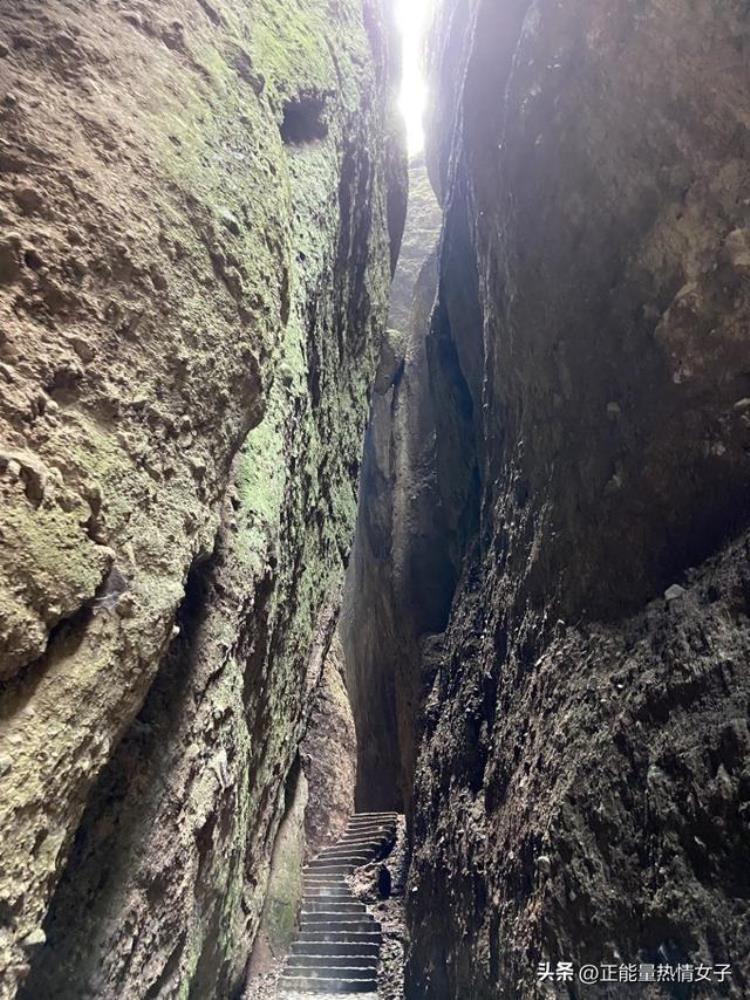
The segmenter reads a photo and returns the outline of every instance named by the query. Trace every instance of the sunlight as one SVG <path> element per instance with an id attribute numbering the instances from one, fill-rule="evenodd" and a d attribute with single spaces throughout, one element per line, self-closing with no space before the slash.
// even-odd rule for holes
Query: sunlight
<path id="1" fill-rule="evenodd" d="M 396 16 L 402 36 L 403 50 L 403 76 L 399 107 L 406 123 L 409 154 L 414 155 L 422 150 L 424 143 L 424 131 L 423 116 L 426 108 L 427 92 L 426 82 L 423 75 L 422 54 L 424 34 L 428 26 L 428 15 L 432 0 L 396 0 Z"/>

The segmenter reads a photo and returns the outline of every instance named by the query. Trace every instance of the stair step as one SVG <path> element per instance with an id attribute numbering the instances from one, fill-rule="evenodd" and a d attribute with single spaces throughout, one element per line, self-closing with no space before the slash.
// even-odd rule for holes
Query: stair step
<path id="1" fill-rule="evenodd" d="M 305 929 L 300 932 L 298 939 L 301 943 L 315 943 L 324 942 L 356 944 L 380 944 L 383 936 L 379 930 L 368 931 L 354 930 L 332 930 L 326 931 Z"/>
<path id="2" fill-rule="evenodd" d="M 361 846 L 356 846 L 344 845 L 336 848 L 327 850 L 319 855 L 315 860 L 325 860 L 334 858 L 345 859 L 352 858 L 367 857 L 371 852 L 368 848 Z"/>
<path id="3" fill-rule="evenodd" d="M 342 837 L 351 836 L 365 832 L 378 831 L 395 831 L 397 824 L 386 821 L 375 821 L 363 823 L 350 824 L 342 834 Z"/>
<path id="4" fill-rule="evenodd" d="M 342 968 L 373 969 L 377 968 L 378 960 L 377 952 L 367 955 L 358 955 L 354 954 L 344 955 L 331 954 L 327 955 L 319 954 L 291 954 L 287 960 L 286 968 Z"/>
<path id="5" fill-rule="evenodd" d="M 386 831 L 380 834 L 376 831 L 373 833 L 354 833 L 350 836 L 342 837 L 337 846 L 348 850 L 356 844 L 360 844 L 364 847 L 370 844 L 380 845 L 392 835 Z"/>
<path id="6" fill-rule="evenodd" d="M 395 826 L 387 824 L 362 824 L 360 825 L 348 827 L 346 831 L 342 834 L 342 838 L 367 834 L 386 832 L 387 833 L 395 831 Z"/>
<path id="7" fill-rule="evenodd" d="M 332 865 L 343 866 L 349 867 L 353 871 L 374 861 L 376 856 L 374 854 L 360 859 L 344 858 L 328 859 L 328 863 Z M 312 869 L 316 873 L 325 872 L 328 870 L 324 867 Z M 339 873 L 343 875 L 348 873 Z"/>
<path id="8" fill-rule="evenodd" d="M 395 830 L 395 824 L 389 823 L 383 823 L 374 822 L 370 823 L 353 824 L 348 827 L 343 836 L 349 836 L 355 834 L 362 834 L 363 832 L 382 831 L 391 831 Z"/>
<path id="9" fill-rule="evenodd" d="M 319 941 L 304 941 L 296 940 L 292 946 L 292 955 L 319 956 L 343 956 L 353 959 L 358 959 L 371 956 L 377 958 L 379 954 L 379 944 L 374 942 L 355 942 L 323 940 Z"/>
<path id="10" fill-rule="evenodd" d="M 335 886 L 325 883 L 319 884 L 306 884 L 303 891 L 303 898 L 336 900 L 337 899 L 346 899 L 350 900 L 354 898 L 349 890 L 344 896 L 342 890 Z"/>
<path id="11" fill-rule="evenodd" d="M 308 912 L 334 912 L 338 914 L 347 913 L 367 913 L 366 908 L 364 903 L 353 899 L 349 900 L 330 899 L 317 897 L 311 900 L 303 900 L 302 911 L 303 918 Z"/>
<path id="12" fill-rule="evenodd" d="M 347 866 L 355 869 L 369 863 L 374 860 L 375 854 L 370 854 L 355 858 L 350 854 L 345 856 L 322 859 L 320 864 L 310 868 L 310 874 L 328 870 L 327 866 Z"/>
<path id="13" fill-rule="evenodd" d="M 388 810 L 390 811 L 373 811 L 369 812 L 365 811 L 352 813 L 349 820 L 360 817 L 371 816 L 386 816 L 396 818 L 400 815 L 398 812 Z"/>
<path id="14" fill-rule="evenodd" d="M 303 934 L 309 931 L 332 933 L 339 932 L 353 933 L 358 932 L 373 932 L 378 931 L 379 927 L 372 918 L 366 919 L 349 918 L 345 919 L 326 920 L 304 919 L 301 923 L 301 930 Z"/>
<path id="15" fill-rule="evenodd" d="M 319 873 L 321 869 L 325 870 L 330 869 L 336 866 L 340 866 L 346 863 L 340 859 L 331 859 L 327 857 L 319 857 L 309 862 L 305 870 L 310 873 Z"/>
<path id="16" fill-rule="evenodd" d="M 386 832 L 393 832 L 396 828 L 395 824 L 383 823 L 362 823 L 364 824 L 350 825 L 342 836 L 350 836 L 365 833 L 385 831 Z"/>
<path id="17" fill-rule="evenodd" d="M 318 862 L 314 861 L 310 863 L 309 870 L 311 874 L 348 874 L 352 872 L 356 866 L 350 863 L 343 863 L 323 861 Z"/>
<path id="18" fill-rule="evenodd" d="M 336 875 L 316 874 L 318 875 L 305 875 L 303 878 L 303 885 L 316 889 L 327 883 L 330 890 L 340 893 L 351 893 L 351 890 L 344 876 Z"/>
<path id="19" fill-rule="evenodd" d="M 354 898 L 350 891 L 341 890 L 337 887 L 326 884 L 321 884 L 317 885 L 306 885 L 303 894 L 303 902 L 308 899 L 316 901 L 352 901 Z"/>
<path id="20" fill-rule="evenodd" d="M 343 848 L 330 849 L 321 853 L 315 860 L 335 860 L 359 862 L 368 860 L 371 852 L 364 848 L 352 847 L 354 848 L 345 847 Z"/>
<path id="21" fill-rule="evenodd" d="M 396 825 L 398 818 L 395 814 L 375 814 L 361 813 L 354 816 L 349 820 L 348 827 L 366 824 L 374 824 L 378 823 Z"/>
<path id="22" fill-rule="evenodd" d="M 378 839 L 374 839 L 362 842 L 341 842 L 341 850 L 354 854 L 366 854 L 372 856 L 385 844 L 390 841 L 386 836 Z"/>
<path id="23" fill-rule="evenodd" d="M 380 924 L 361 901 L 356 900 L 346 878 L 359 867 L 375 861 L 395 836 L 398 815 L 394 813 L 360 813 L 351 817 L 345 832 L 337 842 L 330 845 L 305 866 L 303 874 L 303 900 L 299 932 L 293 942 L 279 985 L 283 990 L 326 994 L 377 993 L 377 970 L 383 937 Z"/>
<path id="24" fill-rule="evenodd" d="M 339 914 L 322 912 L 324 913 L 310 913 L 302 918 L 300 927 L 302 931 L 327 929 L 331 925 L 344 925 L 335 929 L 371 931 L 380 929 L 378 925 L 370 922 L 374 919 L 368 914 Z"/>
<path id="25" fill-rule="evenodd" d="M 286 989 L 304 992 L 337 993 L 353 993 L 376 992 L 377 986 L 375 977 L 365 980 L 326 979 L 322 978 L 282 975 L 279 981 L 281 986 Z"/>
<path id="26" fill-rule="evenodd" d="M 350 891 L 346 890 L 338 890 L 325 886 L 319 886 L 306 889 L 303 895 L 303 909 L 309 901 L 309 903 L 335 904 L 349 902 L 355 900 Z"/>
<path id="27" fill-rule="evenodd" d="M 373 979 L 374 969 L 356 966 L 332 966 L 325 964 L 327 960 L 321 957 L 318 965 L 301 966 L 293 965 L 287 965 L 284 970 L 285 975 L 300 976 L 331 979 L 343 979 L 352 980 Z"/>
<path id="28" fill-rule="evenodd" d="M 316 912 L 348 912 L 346 913 L 364 912 L 357 910 L 340 909 L 341 906 L 345 906 L 352 901 L 351 897 L 347 899 L 343 899 L 324 895 L 306 895 L 303 900 L 301 914 Z"/>

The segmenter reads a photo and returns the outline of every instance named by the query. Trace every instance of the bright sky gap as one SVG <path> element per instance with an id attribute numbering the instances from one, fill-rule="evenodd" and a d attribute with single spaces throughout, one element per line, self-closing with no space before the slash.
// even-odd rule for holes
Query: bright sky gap
<path id="1" fill-rule="evenodd" d="M 424 143 L 424 129 L 423 118 L 426 106 L 427 88 L 423 73 L 422 58 L 424 34 L 428 26 L 428 17 L 431 0 L 396 0 L 396 14 L 402 37 L 403 55 L 403 77 L 399 106 L 406 123 L 409 154 L 414 155 L 422 150 Z"/>

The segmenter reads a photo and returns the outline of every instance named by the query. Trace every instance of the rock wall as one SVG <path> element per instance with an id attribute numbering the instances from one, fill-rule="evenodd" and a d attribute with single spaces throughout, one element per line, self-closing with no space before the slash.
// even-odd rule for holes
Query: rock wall
<path id="1" fill-rule="evenodd" d="M 307 728 L 300 750 L 302 765 L 309 787 L 309 797 L 305 814 L 305 842 L 307 858 L 313 857 L 329 844 L 342 838 L 355 807 L 355 797 L 357 758 L 357 738 L 351 705 L 344 678 L 344 663 L 340 637 L 336 632 L 323 666 L 323 672 L 315 693 Z"/>
<path id="2" fill-rule="evenodd" d="M 416 751 L 415 725 L 420 634 L 444 627 L 454 580 L 445 553 L 445 527 L 435 507 L 439 504 L 434 473 L 435 421 L 429 387 L 425 341 L 437 278 L 436 247 L 441 215 L 421 158 L 410 164 L 410 196 L 402 252 L 391 290 L 388 334 L 373 389 L 363 460 L 361 494 L 352 556 L 346 577 L 340 630 L 348 685 L 357 733 L 357 808 L 363 811 L 402 810 L 410 794 Z"/>
<path id="3" fill-rule="evenodd" d="M 437 18 L 432 46 L 437 102 L 431 116 L 430 167 L 446 211 L 438 296 L 430 338 L 432 390 L 457 402 L 438 411 L 439 476 L 454 522 L 477 526 L 456 538 L 462 572 L 447 630 L 432 646 L 437 675 L 428 696 L 413 819 L 415 855 L 408 898 L 413 945 L 406 977 L 410 998 L 542 996 L 535 969 L 539 961 L 732 963 L 734 974 L 726 995 L 742 996 L 748 989 L 747 883 L 739 848 L 748 833 L 748 612 L 748 360 L 748 201 L 748 10 L 743 4 L 685 3 L 467 3 L 446 1 Z M 640 986 L 635 996 L 670 996 L 671 985 Z M 619 996 L 619 984 L 593 989 L 595 996 Z"/>
<path id="4" fill-rule="evenodd" d="M 0 830 L 0 996 L 64 997 L 228 996 L 239 986 L 259 922 L 275 835 L 284 811 L 284 788 L 335 623 L 353 519 L 366 394 L 379 353 L 392 262 L 403 222 L 405 179 L 391 114 L 394 59 L 390 27 L 379 0 L 348 0 L 332 9 L 317 0 L 169 0 L 158 5 L 114 0 L 99 4 L 36 1 L 5 8 L 0 23 L 0 485 Z"/>
<path id="5" fill-rule="evenodd" d="M 285 957 L 298 930 L 303 891 L 303 867 L 308 860 L 341 837 L 353 812 L 357 759 L 356 736 L 351 707 L 343 678 L 343 660 L 338 632 L 333 636 L 307 711 L 307 724 L 296 761 L 286 780 L 284 817 L 274 843 L 267 888 L 260 925 L 250 958 L 248 984 L 250 991 L 264 993 L 263 976 L 274 977 L 280 959 Z"/>
<path id="6" fill-rule="evenodd" d="M 414 853 L 407 896 L 411 939 L 405 993 L 414 1000 L 540 997 L 569 987 L 542 985 L 536 977 L 538 962 L 730 964 L 733 974 L 722 995 L 742 997 L 750 990 L 748 884 L 742 856 L 750 813 L 750 563 L 749 278 L 750 12 L 743 2 L 591 0 L 441 0 L 430 43 L 432 88 L 428 166 L 444 212 L 435 307 L 426 344 L 426 377 L 434 421 L 431 501 L 456 582 L 446 627 L 413 626 L 422 659 L 412 660 L 413 730 L 421 733 L 410 820 Z M 596 997 L 676 996 L 674 984 L 612 984 L 585 989 Z M 414 465 L 379 480 L 384 511 L 409 489 Z M 388 637 L 399 598 L 373 610 L 369 634 Z M 395 575 L 387 543 L 363 574 Z M 421 568 L 414 591 L 427 595 L 437 575 Z M 441 600 L 427 603 L 436 623 Z"/>
<path id="7" fill-rule="evenodd" d="M 297 766 L 293 767 L 286 781 L 285 813 L 275 840 L 263 911 L 249 966 L 249 981 L 259 974 L 272 972 L 274 962 L 286 955 L 297 932 L 299 903 L 302 897 L 306 842 L 305 819 L 309 793 L 307 779 L 298 761 Z"/>
<path id="8" fill-rule="evenodd" d="M 396 271 L 391 285 L 388 321 L 389 327 L 404 334 L 412 329 L 415 321 L 414 310 L 419 307 L 415 301 L 420 275 L 429 256 L 436 250 L 441 218 L 440 209 L 428 175 L 424 152 L 411 157 L 409 165 L 409 190 L 407 214 Z"/>

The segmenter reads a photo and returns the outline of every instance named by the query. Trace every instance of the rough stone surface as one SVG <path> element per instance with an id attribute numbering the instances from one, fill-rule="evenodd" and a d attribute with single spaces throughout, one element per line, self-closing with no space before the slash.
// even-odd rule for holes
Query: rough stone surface
<path id="1" fill-rule="evenodd" d="M 410 940 L 405 987 L 409 1000 L 491 1000 L 552 995 L 536 976 L 538 962 L 730 964 L 734 972 L 722 995 L 740 998 L 750 990 L 748 884 L 742 849 L 749 833 L 750 487 L 748 399 L 750 292 L 747 261 L 750 13 L 745 3 L 631 2 L 441 0 L 429 45 L 432 69 L 428 167 L 444 211 L 435 306 L 421 364 L 409 384 L 425 423 L 404 434 L 403 411 L 389 401 L 370 423 L 355 555 L 352 619 L 368 624 L 347 643 L 389 741 L 398 737 L 414 852 L 406 901 Z M 394 511 L 402 500 L 414 534 L 432 538 L 430 562 L 415 559 L 410 591 L 393 586 L 410 544 L 396 540 Z M 377 741 L 359 757 L 366 774 L 398 767 Z M 634 997 L 677 996 L 672 984 L 634 985 Z M 587 989 L 586 996 L 621 998 L 620 983 Z M 401 676 L 389 692 L 375 670 L 382 642 L 386 678 Z M 408 774 L 410 744 L 420 747 L 415 773 Z M 365 717 L 353 683 L 355 720 Z"/>
<path id="2" fill-rule="evenodd" d="M 286 811 L 275 840 L 263 912 L 250 963 L 250 975 L 268 972 L 273 966 L 274 961 L 286 955 L 296 933 L 299 902 L 302 897 L 306 842 L 305 820 L 309 797 L 308 782 L 299 763 L 289 774 L 286 787 Z"/>
<path id="3" fill-rule="evenodd" d="M 403 235 L 397 267 L 391 287 L 388 325 L 393 329 L 405 333 L 412 328 L 412 316 L 415 305 L 414 299 L 421 271 L 429 254 L 436 247 L 441 215 L 427 172 L 424 153 L 412 157 L 409 166 L 409 195 L 406 224 Z"/>
<path id="4" fill-rule="evenodd" d="M 437 508 L 435 464 L 435 420 L 429 388 L 425 342 L 436 287 L 437 269 L 435 252 L 441 215 L 421 161 L 415 160 L 410 169 L 410 200 L 404 237 L 405 252 L 399 263 L 392 288 L 390 321 L 409 316 L 404 329 L 389 329 L 371 399 L 370 416 L 364 449 L 361 492 L 352 557 L 346 577 L 340 630 L 346 665 L 347 682 L 358 736 L 357 806 L 359 810 L 399 809 L 410 793 L 416 750 L 414 720 L 419 689 L 412 667 L 419 659 L 418 636 L 444 626 L 454 581 L 445 553 L 445 526 Z"/>
<path id="5" fill-rule="evenodd" d="M 0 23 L 0 649 L 0 997 L 11 998 L 24 980 L 26 997 L 227 996 L 240 984 L 261 913 L 274 837 L 284 811 L 284 790 L 336 618 L 341 571 L 351 536 L 366 392 L 378 357 L 404 188 L 389 110 L 392 41 L 378 0 L 253 2 L 188 0 L 142 3 L 32 2 L 5 6 Z"/>
<path id="6" fill-rule="evenodd" d="M 426 708 L 427 728 L 417 779 L 417 801 L 413 831 L 415 855 L 408 898 L 412 948 L 407 969 L 408 997 L 530 997 L 546 995 L 535 977 L 537 962 L 695 964 L 731 964 L 734 978 L 722 995 L 742 998 L 748 990 L 747 874 L 743 848 L 748 836 L 748 696 L 750 540 L 745 539 L 690 575 L 687 597 L 676 605 L 659 598 L 617 628 L 596 623 L 557 626 L 546 643 L 509 646 L 497 692 L 490 671 L 493 616 L 486 614 L 486 592 L 478 586 L 465 594 L 448 631 L 439 674 Z M 637 985 L 636 997 L 672 997 L 671 987 Z M 475 627 L 488 636 L 469 651 L 461 641 Z M 622 996 L 620 984 L 586 991 L 613 1000 Z"/>
<path id="7" fill-rule="evenodd" d="M 308 782 L 309 794 L 304 820 L 305 826 L 306 856 L 310 858 L 343 835 L 350 817 L 354 813 L 357 755 L 356 734 L 352 710 L 343 675 L 344 665 L 340 637 L 336 632 L 324 663 L 322 675 L 316 691 L 309 717 L 308 726 L 300 748 L 302 764 Z"/>
<path id="8" fill-rule="evenodd" d="M 412 820 L 414 857 L 406 903 L 411 935 L 405 994 L 414 1000 L 547 996 L 535 973 L 538 961 L 731 964 L 734 972 L 722 995 L 744 997 L 750 987 L 747 867 L 742 858 L 750 807 L 748 719 L 750 615 L 748 512 L 750 423 L 744 419 L 750 347 L 745 333 L 750 313 L 746 263 L 750 16 L 745 3 L 630 2 L 444 0 L 439 6 L 431 47 L 434 79 L 428 160 L 445 212 L 438 298 L 427 347 L 435 412 L 440 510 L 454 528 L 452 553 L 458 580 L 447 630 L 421 643 L 425 705 Z M 673 985 L 635 985 L 634 997 L 672 997 Z M 588 989 L 586 995 L 621 998 L 625 989 L 618 984 Z"/>

